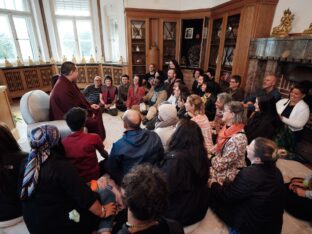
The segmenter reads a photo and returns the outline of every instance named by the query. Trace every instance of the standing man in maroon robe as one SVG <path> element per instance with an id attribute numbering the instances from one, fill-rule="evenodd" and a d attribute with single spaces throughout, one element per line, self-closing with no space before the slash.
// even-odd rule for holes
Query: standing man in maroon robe
<path id="1" fill-rule="evenodd" d="M 64 119 L 64 115 L 73 107 L 80 107 L 86 109 L 88 113 L 88 116 L 86 121 L 86 125 L 88 132 L 93 133 L 99 134 L 103 141 L 105 138 L 105 131 L 102 118 L 102 115 L 97 104 L 90 105 L 83 95 L 80 91 L 76 84 L 77 79 L 78 75 L 78 70 L 74 63 L 67 61 L 62 64 L 61 69 L 61 74 L 54 87 L 50 95 L 50 120 L 60 120 Z"/>

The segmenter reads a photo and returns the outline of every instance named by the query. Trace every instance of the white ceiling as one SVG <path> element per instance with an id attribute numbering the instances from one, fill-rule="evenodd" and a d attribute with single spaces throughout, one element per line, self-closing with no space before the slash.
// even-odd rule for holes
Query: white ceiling
<path id="1" fill-rule="evenodd" d="M 151 9 L 172 10 L 189 10 L 205 8 L 211 8 L 226 2 L 231 1 L 229 0 L 124 0 L 124 7 L 129 8 L 134 8 Z"/>

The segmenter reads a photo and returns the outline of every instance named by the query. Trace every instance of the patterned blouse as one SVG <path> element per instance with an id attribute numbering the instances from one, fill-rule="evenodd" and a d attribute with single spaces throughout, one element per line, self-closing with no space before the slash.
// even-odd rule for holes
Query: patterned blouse
<path id="1" fill-rule="evenodd" d="M 230 138 L 225 144 L 222 150 L 216 156 L 212 158 L 211 163 L 209 178 L 210 182 L 217 182 L 222 185 L 226 181 L 233 181 L 241 168 L 246 167 L 245 156 L 247 144 L 248 144 L 246 135 L 242 133 L 237 133 Z"/>

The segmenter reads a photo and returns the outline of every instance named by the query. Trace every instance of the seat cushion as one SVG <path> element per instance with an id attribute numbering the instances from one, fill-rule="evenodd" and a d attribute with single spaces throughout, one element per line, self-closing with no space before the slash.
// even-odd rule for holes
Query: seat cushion
<path id="1" fill-rule="evenodd" d="M 39 122 L 48 121 L 49 121 L 49 95 L 44 92 L 40 90 L 33 90 L 23 95 L 22 100 L 21 98 L 20 105 L 21 111 L 23 118 L 27 124 L 31 124 Z"/>

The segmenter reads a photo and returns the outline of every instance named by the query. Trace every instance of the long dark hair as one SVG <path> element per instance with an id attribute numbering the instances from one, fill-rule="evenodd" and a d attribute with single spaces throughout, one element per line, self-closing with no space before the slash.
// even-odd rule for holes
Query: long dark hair
<path id="1" fill-rule="evenodd" d="M 192 166 L 194 170 L 200 177 L 204 179 L 208 179 L 208 175 L 209 165 L 207 157 L 207 153 L 206 149 L 204 145 L 204 140 L 201 129 L 195 122 L 188 119 L 182 119 L 177 123 L 177 128 L 171 137 L 169 141 L 168 150 L 169 152 L 176 151 L 187 151 L 187 156 L 186 158 Z"/>

